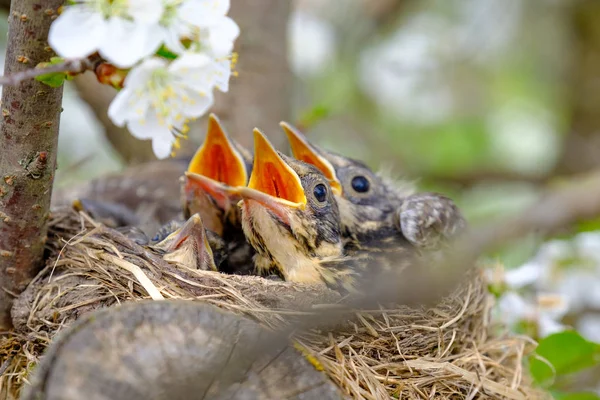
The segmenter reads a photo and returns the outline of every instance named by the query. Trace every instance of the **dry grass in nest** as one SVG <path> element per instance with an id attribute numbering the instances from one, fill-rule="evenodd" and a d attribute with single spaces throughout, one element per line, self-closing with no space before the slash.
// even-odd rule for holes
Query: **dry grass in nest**
<path id="1" fill-rule="evenodd" d="M 14 331 L 0 344 L 0 398 L 9 398 L 16 395 L 55 334 L 84 313 L 99 308 L 142 299 L 183 299 L 204 301 L 233 312 L 246 315 L 270 328 L 281 328 L 313 304 L 333 304 L 341 299 L 337 293 L 317 287 L 271 281 L 256 277 L 230 276 L 212 272 L 199 271 L 167 263 L 154 253 L 132 242 L 113 230 L 104 227 L 84 215 L 67 209 L 53 212 L 48 243 L 50 256 L 46 267 L 17 300 L 13 309 Z M 413 398 L 457 398 L 525 399 L 542 397 L 542 393 L 532 388 L 522 365 L 523 357 L 534 347 L 526 338 L 494 334 L 490 322 L 491 300 L 481 276 L 477 277 L 433 308 L 413 309 L 403 306 L 386 309 L 362 311 L 353 319 L 329 332 L 313 330 L 295 336 L 311 360 L 351 397 L 359 399 Z"/>

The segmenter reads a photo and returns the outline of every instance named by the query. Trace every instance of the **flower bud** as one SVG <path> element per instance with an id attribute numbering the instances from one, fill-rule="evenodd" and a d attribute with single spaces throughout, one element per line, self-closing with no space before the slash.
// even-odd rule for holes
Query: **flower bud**
<path id="1" fill-rule="evenodd" d="M 113 65 L 105 62 L 98 64 L 95 70 L 96 77 L 100 83 L 109 85 L 117 89 L 122 89 L 124 84 L 125 78 L 130 70 L 119 69 Z"/>

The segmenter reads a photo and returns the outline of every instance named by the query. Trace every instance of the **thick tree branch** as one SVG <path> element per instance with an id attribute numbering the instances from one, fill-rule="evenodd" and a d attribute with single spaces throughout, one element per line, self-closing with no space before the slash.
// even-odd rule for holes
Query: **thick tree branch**
<path id="1" fill-rule="evenodd" d="M 51 88 L 34 80 L 26 80 L 15 86 L 2 87 L 2 118 L 0 125 L 2 148 L 0 155 L 0 269 L 0 330 L 7 328 L 10 324 L 11 293 L 18 293 L 24 288 L 37 271 L 42 259 L 47 230 L 47 223 L 55 166 L 63 88 Z M 57 10 L 63 0 L 46 0 L 42 6 L 38 0 L 13 0 L 9 20 L 8 46 L 5 65 L 5 73 L 10 76 L 29 69 L 54 55 L 47 45 L 48 31 L 53 19 L 46 10 Z"/>

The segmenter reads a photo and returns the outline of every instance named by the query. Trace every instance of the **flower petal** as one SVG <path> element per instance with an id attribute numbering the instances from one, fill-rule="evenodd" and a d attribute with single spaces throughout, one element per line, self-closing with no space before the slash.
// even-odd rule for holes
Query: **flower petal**
<path id="1" fill-rule="evenodd" d="M 203 53 L 194 53 L 186 52 L 179 57 L 171 63 L 169 67 L 169 71 L 175 74 L 187 73 L 191 70 L 196 71 L 208 66 L 213 62 L 212 58 L 207 55 Z"/>
<path id="2" fill-rule="evenodd" d="M 123 127 L 127 121 L 134 117 L 133 110 L 135 109 L 131 106 L 132 96 L 132 92 L 126 89 L 119 92 L 112 101 L 108 109 L 108 115 L 111 120 L 116 126 Z"/>
<path id="3" fill-rule="evenodd" d="M 167 125 L 159 123 L 154 109 L 148 109 L 145 115 L 138 119 L 133 120 L 128 123 L 128 128 L 132 135 L 139 139 L 152 139 L 161 136 L 172 136 Z"/>
<path id="4" fill-rule="evenodd" d="M 177 54 L 183 53 L 187 50 L 184 47 L 181 42 L 181 38 L 189 34 L 190 30 L 185 29 L 185 27 L 181 25 L 177 25 L 166 28 L 161 26 L 162 32 L 163 41 L 167 48 L 171 51 Z"/>
<path id="5" fill-rule="evenodd" d="M 85 5 L 74 5 L 65 9 L 62 13 L 52 24 L 49 31 L 48 41 L 50 45 L 56 52 L 59 56 L 67 58 L 79 58 L 88 56 L 96 51 L 103 40 L 106 32 L 106 22 L 100 14 L 95 12 Z"/>
<path id="6" fill-rule="evenodd" d="M 132 121 L 127 125 L 132 135 L 140 139 L 152 139 L 152 145 L 155 155 L 160 159 L 164 159 L 170 154 L 172 145 L 175 139 L 173 135 L 170 131 L 166 124 L 160 124 L 154 110 L 148 110 L 146 117 L 143 121 L 137 120 Z"/>
<path id="7" fill-rule="evenodd" d="M 540 279 L 544 266 L 538 263 L 534 262 L 530 262 L 525 264 L 520 267 L 515 269 L 509 270 L 505 273 L 505 281 L 508 286 L 514 289 L 518 289 L 536 282 Z"/>
<path id="8" fill-rule="evenodd" d="M 151 102 L 149 94 L 145 96 L 152 73 L 157 69 L 166 67 L 167 61 L 161 58 L 153 57 L 146 60 L 142 63 L 131 70 L 125 79 L 124 88 L 117 95 L 110 105 L 107 113 L 115 125 L 122 126 L 128 121 L 141 118 L 146 114 Z"/>
<path id="9" fill-rule="evenodd" d="M 170 139 L 166 138 L 162 136 L 160 137 L 153 138 L 152 142 L 152 146 L 154 153 L 158 159 L 165 159 L 170 155 L 172 150 L 172 146 L 174 142 L 174 138 Z"/>
<path id="10" fill-rule="evenodd" d="M 524 298 L 514 292 L 507 292 L 502 295 L 498 301 L 498 305 L 500 312 L 500 318 L 509 325 L 513 325 L 523 319 L 530 317 L 534 314 L 534 308 L 530 303 L 526 302 Z"/>
<path id="11" fill-rule="evenodd" d="M 229 87 L 229 83 L 231 75 L 231 62 L 228 58 L 224 60 L 215 62 L 213 66 L 214 72 L 215 85 L 220 91 L 224 92 L 228 92 Z"/>
<path id="12" fill-rule="evenodd" d="M 223 17 L 218 19 L 210 29 L 209 43 L 216 57 L 221 57 L 229 55 L 233 48 L 233 42 L 236 40 L 240 33 L 240 28 L 230 17 Z"/>
<path id="13" fill-rule="evenodd" d="M 226 15 L 230 7 L 230 0 L 188 0 L 181 5 L 178 11 L 178 14 L 182 19 L 191 24 L 200 27 L 207 27 L 214 24 L 215 20 Z"/>
<path id="14" fill-rule="evenodd" d="M 161 31 L 154 25 L 136 23 L 117 17 L 110 18 L 107 26 L 108 30 L 106 36 L 100 47 L 100 52 L 102 56 L 119 68 L 127 68 L 132 66 L 142 59 L 156 52 L 161 45 L 162 37 Z"/>
<path id="15" fill-rule="evenodd" d="M 154 71 L 159 68 L 164 68 L 167 66 L 167 62 L 165 59 L 157 57 L 153 57 L 145 60 L 139 65 L 135 67 L 130 71 L 125 79 L 124 83 L 125 89 L 132 88 L 142 88 L 146 87 L 151 76 Z"/>
<path id="16" fill-rule="evenodd" d="M 542 338 L 552 334 L 557 333 L 563 331 L 567 329 L 567 327 L 551 317 L 547 315 L 543 314 L 539 316 L 538 324 L 539 336 Z"/>
<path id="17" fill-rule="evenodd" d="M 186 95 L 183 105 L 182 113 L 188 118 L 194 119 L 202 116 L 211 108 L 214 103 L 214 97 L 212 91 L 200 92 L 192 89 L 188 89 L 184 91 Z"/>
<path id="18" fill-rule="evenodd" d="M 129 0 L 128 7 L 129 5 L 129 10 L 128 14 L 132 17 L 134 21 L 141 23 L 152 24 L 157 24 L 160 20 L 165 10 L 163 2 L 159 0 Z"/>

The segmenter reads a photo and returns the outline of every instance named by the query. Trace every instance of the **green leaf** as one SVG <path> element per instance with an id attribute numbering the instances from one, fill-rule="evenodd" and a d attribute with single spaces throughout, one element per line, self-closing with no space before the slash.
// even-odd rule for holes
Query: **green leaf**
<path id="1" fill-rule="evenodd" d="M 546 385 L 552 381 L 556 375 L 564 375 L 576 372 L 593 366 L 598 364 L 600 360 L 600 345 L 588 341 L 575 331 L 565 331 L 548 336 L 541 340 L 536 350 L 535 354 L 530 357 L 530 370 L 532 375 L 537 383 L 542 385 Z M 550 363 L 552 367 L 542 360 L 543 359 Z"/>
<path id="2" fill-rule="evenodd" d="M 557 400 L 600 400 L 600 396 L 594 393 L 590 392 L 567 393 L 554 392 L 553 397 Z"/>
<path id="3" fill-rule="evenodd" d="M 174 53 L 169 50 L 166 46 L 162 45 L 156 53 L 157 55 L 170 60 L 173 60 L 177 58 L 177 54 Z"/>
<path id="4" fill-rule="evenodd" d="M 54 65 L 62 63 L 66 60 L 60 57 L 51 57 L 49 63 L 45 63 L 49 65 Z"/>
<path id="5" fill-rule="evenodd" d="M 68 76 L 66 72 L 51 72 L 53 73 L 43 74 L 35 77 L 36 80 L 41 82 L 49 86 L 54 88 L 59 87 L 63 84 L 66 79 L 73 78 Z M 43 69 L 49 66 L 63 63 L 65 60 L 60 57 L 51 57 L 49 62 L 43 62 L 39 63 L 36 67 L 38 69 Z"/>
<path id="6" fill-rule="evenodd" d="M 581 222 L 576 225 L 577 229 L 577 232 L 586 232 L 600 230 L 600 218 L 595 218 L 597 219 L 593 219 Z"/>
<path id="7" fill-rule="evenodd" d="M 53 88 L 60 87 L 64 82 L 66 80 L 67 74 L 60 72 L 50 73 L 37 76 L 35 79 Z"/>

